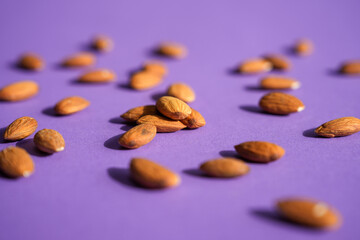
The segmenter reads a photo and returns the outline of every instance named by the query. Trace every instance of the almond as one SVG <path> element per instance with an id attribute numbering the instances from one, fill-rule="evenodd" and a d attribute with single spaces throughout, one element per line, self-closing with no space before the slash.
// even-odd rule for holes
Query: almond
<path id="1" fill-rule="evenodd" d="M 244 175 L 248 173 L 250 169 L 246 163 L 240 160 L 233 158 L 220 158 L 218 159 L 212 160 L 205 162 L 204 163 L 200 165 L 200 169 L 208 175 L 214 177 L 225 178 L 229 178 L 236 177 Z"/>
<path id="2" fill-rule="evenodd" d="M 144 71 L 140 71 L 132 75 L 131 79 L 130 80 L 130 87 L 137 90 L 145 90 L 154 87 L 158 85 L 162 82 L 162 77 L 156 74 L 151 73 L 153 72 Z"/>
<path id="3" fill-rule="evenodd" d="M 170 97 L 171 96 L 175 97 L 185 102 L 193 102 L 195 99 L 195 94 L 192 88 L 188 85 L 184 83 L 174 83 L 168 88 L 167 93 Z"/>
<path id="4" fill-rule="evenodd" d="M 289 94 L 277 92 L 273 92 L 265 95 L 262 97 L 259 103 L 260 107 L 265 111 L 273 114 L 277 114 L 284 115 L 304 110 L 305 107 L 301 100 Z"/>
<path id="5" fill-rule="evenodd" d="M 344 117 L 338 119 L 332 120 L 323 124 L 317 128 L 316 127 L 315 133 L 318 135 L 329 138 L 338 137 L 351 135 L 360 131 L 360 119 L 353 117 Z"/>
<path id="6" fill-rule="evenodd" d="M 32 53 L 26 53 L 20 57 L 18 65 L 22 68 L 30 70 L 40 70 L 44 68 L 44 63 L 41 57 L 36 54 Z"/>
<path id="7" fill-rule="evenodd" d="M 149 72 L 162 77 L 166 75 L 167 75 L 168 71 L 167 67 L 162 63 L 161 62 L 157 62 L 151 61 L 153 62 L 148 62 L 144 64 L 143 69 L 145 72 Z"/>
<path id="8" fill-rule="evenodd" d="M 94 37 L 94 39 L 92 45 L 93 48 L 101 52 L 108 52 L 112 50 L 113 48 L 113 41 L 109 37 L 101 35 Z"/>
<path id="9" fill-rule="evenodd" d="M 143 116 L 148 115 L 154 115 L 158 113 L 155 105 L 148 105 L 144 106 L 141 106 L 133 108 L 129 110 L 120 116 L 124 119 L 131 122 L 135 122 L 136 121 Z"/>
<path id="10" fill-rule="evenodd" d="M 252 59 L 245 61 L 238 67 L 238 71 L 241 73 L 248 74 L 262 73 L 267 72 L 271 70 L 272 66 L 270 62 L 264 59 Z"/>
<path id="11" fill-rule="evenodd" d="M 134 127 L 122 135 L 119 140 L 119 144 L 124 147 L 127 148 L 133 149 L 138 148 L 152 141 L 156 134 L 157 130 L 156 126 L 152 124 L 148 123 L 144 123 Z"/>
<path id="12" fill-rule="evenodd" d="M 34 171 L 34 164 L 31 157 L 24 149 L 17 147 L 10 146 L 10 147 L 3 149 L 0 153 L 0 170 L 5 174 L 10 177 L 16 178 L 19 177 L 27 177 L 31 175 Z"/>
<path id="13" fill-rule="evenodd" d="M 146 123 L 150 123 L 156 126 L 157 130 L 157 132 L 175 132 L 182 129 L 186 127 L 184 124 L 179 121 L 172 120 L 162 116 L 158 115 L 146 115 L 137 120 L 137 124 Z"/>
<path id="14" fill-rule="evenodd" d="M 293 79 L 285 77 L 279 76 L 268 76 L 264 78 L 263 78 L 260 83 L 260 86 L 265 89 L 297 89 L 300 87 L 300 83 L 297 81 Z"/>
<path id="15" fill-rule="evenodd" d="M 340 70 L 341 73 L 346 74 L 350 74 L 348 75 L 355 74 L 360 74 L 360 60 L 356 60 L 358 61 L 350 61 L 343 64 Z"/>
<path id="16" fill-rule="evenodd" d="M 158 164 L 147 159 L 141 158 L 132 158 L 130 165 L 130 169 L 132 178 L 140 185 L 147 188 L 165 188 L 172 187 L 176 186 L 180 184 L 180 178 L 177 174 L 166 168 Z"/>
<path id="17" fill-rule="evenodd" d="M 90 71 L 86 73 L 79 77 L 78 81 L 80 82 L 87 83 L 102 83 L 114 81 L 116 77 L 115 73 L 109 70 L 105 69 L 100 69 L 96 70 Z"/>
<path id="18" fill-rule="evenodd" d="M 180 121 L 189 128 L 194 129 L 192 128 L 197 128 L 205 126 L 206 122 L 204 118 L 199 112 L 192 108 L 192 111 L 190 115 L 186 118 Z"/>
<path id="19" fill-rule="evenodd" d="M 72 114 L 80 111 L 86 108 L 90 105 L 90 102 L 83 98 L 78 96 L 71 96 L 73 97 L 68 97 L 63 99 L 56 104 L 54 109 L 57 114 L 64 115 Z"/>
<path id="20" fill-rule="evenodd" d="M 180 120 L 184 119 L 190 115 L 191 113 L 191 109 L 186 103 L 179 99 L 172 97 L 167 96 L 163 96 L 156 102 L 156 106 L 158 111 L 167 117 L 168 117 L 174 120 Z"/>
<path id="21" fill-rule="evenodd" d="M 172 43 L 168 42 L 166 43 L 162 43 L 158 48 L 157 52 L 162 55 L 173 58 L 184 58 L 187 54 L 187 50 L 183 45 L 176 43 Z"/>
<path id="22" fill-rule="evenodd" d="M 44 152 L 49 153 L 53 153 L 63 151 L 65 147 L 65 142 L 61 134 L 58 132 L 54 130 L 50 129 L 42 129 L 35 134 L 34 139 L 34 143 L 38 149 Z"/>
<path id="23" fill-rule="evenodd" d="M 264 56 L 264 59 L 271 63 L 273 69 L 280 70 L 288 70 L 291 68 L 291 64 L 289 60 L 284 56 L 280 55 L 271 54 Z"/>
<path id="24" fill-rule="evenodd" d="M 296 44 L 294 48 L 295 52 L 296 53 L 301 56 L 306 56 L 312 54 L 313 50 L 313 45 L 311 41 L 307 39 L 300 39 Z"/>
<path id="25" fill-rule="evenodd" d="M 240 156 L 246 159 L 254 162 L 265 163 L 271 162 L 276 160 L 280 158 L 285 154 L 285 150 L 281 147 L 273 143 L 260 141 L 248 141 L 250 142 L 245 142 L 235 146 L 235 149 Z"/>
<path id="26" fill-rule="evenodd" d="M 286 199 L 278 201 L 277 206 L 280 213 L 287 219 L 296 223 L 310 227 L 321 228 L 332 228 L 340 226 L 341 222 L 341 218 L 337 211 L 326 203 L 315 200 L 306 199 L 300 198 L 294 198 L 290 199 Z"/>
<path id="27" fill-rule="evenodd" d="M 81 67 L 90 66 L 94 64 L 95 62 L 95 58 L 93 54 L 84 52 L 82 53 L 80 53 L 70 56 L 63 61 L 63 66 L 68 67 Z"/>
<path id="28" fill-rule="evenodd" d="M 39 87 L 37 83 L 33 81 L 21 81 L 11 84 L 10 84 L 4 87 L 0 90 L 0 100 L 7 101 L 18 101 L 27 99 L 37 94 L 39 90 Z"/>
<path id="29" fill-rule="evenodd" d="M 4 138 L 5 140 L 14 141 L 20 140 L 25 138 L 29 136 L 34 133 L 38 125 L 37 121 L 34 118 L 25 116 L 17 119 L 10 124 L 6 129 L 4 134 Z"/>

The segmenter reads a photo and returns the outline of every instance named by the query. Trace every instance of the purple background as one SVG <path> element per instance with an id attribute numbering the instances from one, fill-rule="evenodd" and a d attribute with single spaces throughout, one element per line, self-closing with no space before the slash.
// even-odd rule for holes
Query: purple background
<path id="1" fill-rule="evenodd" d="M 359 116 L 359 78 L 338 76 L 336 69 L 343 60 L 360 58 L 359 1 L 190 1 L 66 1 L 9 1 L 0 2 L 0 58 L 1 86 L 23 79 L 32 79 L 40 84 L 41 92 L 31 100 L 15 103 L 0 103 L 0 128 L 5 127 L 16 118 L 29 115 L 38 119 L 39 129 L 50 128 L 57 130 L 64 136 L 66 143 L 65 151 L 45 157 L 33 148 L 31 137 L 17 143 L 1 143 L 1 149 L 15 145 L 26 148 L 33 156 L 37 171 L 30 178 L 14 180 L 0 177 L 0 239 L 226 239 L 359 239 L 360 233 L 359 222 L 360 134 L 334 139 L 315 138 L 310 130 L 329 120 L 346 116 Z M 157 135 L 151 143 L 136 150 L 120 150 L 116 140 L 128 127 L 120 123 L 119 115 L 132 107 L 154 103 L 153 98 L 165 91 L 169 84 L 179 81 L 187 82 L 195 89 L 198 98 L 190 105 L 201 112 L 208 122 L 204 128 Z M 255 89 L 261 76 L 243 76 L 232 74 L 231 69 L 240 61 L 267 53 L 288 53 L 288 48 L 298 37 L 309 37 L 317 48 L 311 57 L 301 58 L 289 55 L 294 66 L 287 75 L 302 81 L 302 87 L 291 93 L 303 100 L 307 108 L 303 112 L 287 116 L 274 116 L 259 112 L 256 107 L 259 99 L 266 92 Z M 229 180 L 212 179 L 196 176 L 195 168 L 203 161 L 233 154 L 233 145 L 250 140 L 262 140 L 276 143 L 286 148 L 286 154 L 281 160 L 267 165 L 251 164 L 251 173 L 241 178 Z M 281 221 L 272 215 L 274 201 L 287 196 L 308 196 L 326 201 L 337 207 L 344 217 L 343 227 L 336 231 L 314 231 Z M 92 36 L 99 33 L 106 34 L 114 38 L 115 48 L 112 53 L 100 55 L 96 66 L 113 69 L 118 75 L 117 82 L 104 85 L 78 85 L 73 80 L 84 71 L 60 69 L 57 64 L 66 56 L 84 49 Z M 163 40 L 179 41 L 188 47 L 190 56 L 180 61 L 166 61 L 170 72 L 162 85 L 148 91 L 136 92 L 124 87 L 128 79 L 128 73 L 141 65 L 143 61 L 151 59 L 150 49 Z M 178 188 L 162 191 L 152 191 L 141 189 L 128 180 L 127 168 L 131 157 L 146 157 L 171 168 L 181 175 L 182 183 Z M 58 100 L 71 95 L 79 95 L 91 100 L 91 106 L 84 111 L 71 116 L 61 117 L 52 116 L 49 110 Z M 14 68 L 14 61 L 24 51 L 33 51 L 46 58 L 47 68 L 39 73 L 30 73 Z"/>

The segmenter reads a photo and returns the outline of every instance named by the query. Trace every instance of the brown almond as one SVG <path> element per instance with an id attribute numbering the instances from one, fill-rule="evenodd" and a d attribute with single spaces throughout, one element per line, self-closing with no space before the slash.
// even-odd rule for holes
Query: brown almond
<path id="1" fill-rule="evenodd" d="M 296 44 L 294 48 L 296 54 L 301 55 L 299 56 L 304 56 L 311 55 L 313 51 L 313 45 L 311 41 L 307 39 L 300 39 Z"/>
<path id="2" fill-rule="evenodd" d="M 200 169 L 208 175 L 213 177 L 224 178 L 229 178 L 238 177 L 244 175 L 248 173 L 250 169 L 248 165 L 244 162 L 240 160 L 233 158 L 218 158 L 220 159 L 216 159 L 205 162 L 204 163 L 200 165 Z"/>
<path id="3" fill-rule="evenodd" d="M 0 170 L 5 174 L 10 177 L 16 178 L 21 177 L 27 177 L 31 175 L 34 171 L 34 164 L 31 157 L 24 149 L 17 147 L 10 146 L 10 147 L 3 149 L 0 153 Z"/>
<path id="4" fill-rule="evenodd" d="M 68 67 L 81 67 L 90 66 L 94 64 L 95 62 L 95 57 L 93 54 L 84 52 L 82 53 L 80 53 L 70 56 L 63 61 L 63 66 Z"/>
<path id="5" fill-rule="evenodd" d="M 195 99 L 195 93 L 192 88 L 188 85 L 184 83 L 174 83 L 168 88 L 167 93 L 170 97 L 171 96 L 175 97 L 185 102 L 193 102 Z"/>
<path id="6" fill-rule="evenodd" d="M 165 116 L 170 118 L 174 120 L 182 120 L 189 116 L 191 113 L 191 109 L 186 103 L 179 99 L 174 97 L 166 96 L 164 96 L 159 99 L 156 103 L 157 110 Z"/>
<path id="7" fill-rule="evenodd" d="M 315 129 L 315 133 L 320 136 L 331 138 L 351 135 L 360 131 L 360 119 L 353 117 L 345 117 L 333 120 L 332 120 L 323 124 L 317 128 Z"/>
<path id="8" fill-rule="evenodd" d="M 264 59 L 252 59 L 245 61 L 238 67 L 238 71 L 241 73 L 248 74 L 262 73 L 267 72 L 271 70 L 272 66 L 270 62 Z"/>
<path id="9" fill-rule="evenodd" d="M 162 81 L 162 77 L 156 74 L 151 73 L 153 72 L 144 71 L 140 71 L 132 75 L 131 79 L 130 80 L 130 87 L 137 90 L 144 90 L 155 87 L 155 86 L 159 85 Z"/>
<path id="10" fill-rule="evenodd" d="M 88 83 L 102 83 L 111 82 L 115 80 L 116 76 L 114 72 L 106 69 L 100 69 L 96 70 L 90 71 L 80 76 L 78 80 L 79 82 Z"/>
<path id="11" fill-rule="evenodd" d="M 108 52 L 112 50 L 113 48 L 113 43 L 112 39 L 108 37 L 103 35 L 98 35 L 100 36 L 96 36 L 93 41 L 92 46 L 95 50 L 97 50 L 101 52 Z"/>
<path id="12" fill-rule="evenodd" d="M 0 100 L 7 101 L 19 101 L 27 99 L 32 97 L 38 93 L 39 89 L 39 87 L 37 83 L 33 81 L 22 81 L 11 84 L 10 84 L 4 87 L 0 90 Z"/>
<path id="13" fill-rule="evenodd" d="M 168 118 L 158 115 L 146 115 L 137 120 L 137 124 L 148 123 L 150 123 L 156 126 L 157 130 L 157 132 L 175 132 L 182 129 L 186 127 L 184 124 L 179 121 L 172 120 Z"/>
<path id="14" fill-rule="evenodd" d="M 351 61 L 344 63 L 341 67 L 340 72 L 344 74 L 350 74 L 348 75 L 356 74 L 360 74 L 360 60 L 356 60 L 358 61 Z"/>
<path id="15" fill-rule="evenodd" d="M 148 115 L 153 115 L 158 113 L 155 105 L 148 105 L 144 106 L 141 106 L 133 108 L 129 110 L 120 116 L 124 119 L 131 122 L 135 122 L 136 121 L 143 116 Z"/>
<path id="16" fill-rule="evenodd" d="M 127 148 L 133 149 L 138 148 L 152 141 L 156 134 L 157 130 L 156 126 L 152 124 L 148 123 L 143 123 L 132 128 L 122 135 L 119 139 L 119 144 L 124 147 Z"/>
<path id="17" fill-rule="evenodd" d="M 53 153 L 63 151 L 65 147 L 65 142 L 61 134 L 58 132 L 54 130 L 50 129 L 42 129 L 35 134 L 34 139 L 34 143 L 37 148 L 42 151 L 48 153 Z"/>
<path id="18" fill-rule="evenodd" d="M 25 116 L 17 119 L 10 124 L 6 129 L 4 134 L 4 138 L 5 140 L 14 141 L 20 140 L 25 138 L 29 136 L 34 133 L 37 128 L 38 124 L 36 120 L 34 118 Z"/>
<path id="19" fill-rule="evenodd" d="M 274 114 L 284 115 L 297 112 L 303 111 L 305 107 L 301 100 L 289 94 L 277 92 L 273 92 L 265 95 L 260 99 L 259 106 L 265 111 Z"/>
<path id="20" fill-rule="evenodd" d="M 32 53 L 27 53 L 23 55 L 20 58 L 18 63 L 19 67 L 30 70 L 42 70 L 44 67 L 44 62 L 41 57 L 36 54 Z"/>
<path id="21" fill-rule="evenodd" d="M 192 111 L 190 115 L 186 118 L 180 121 L 183 123 L 183 124 L 187 126 L 187 127 L 192 129 L 201 127 L 205 126 L 206 122 L 204 118 L 199 112 L 192 108 Z"/>
<path id="22" fill-rule="evenodd" d="M 284 56 L 276 54 L 270 54 L 265 56 L 264 55 L 264 59 L 271 63 L 273 69 L 287 71 L 285 70 L 289 70 L 291 68 L 291 64 L 289 60 Z"/>
<path id="23" fill-rule="evenodd" d="M 144 158 L 132 158 L 130 165 L 131 177 L 140 185 L 147 188 L 165 188 L 174 187 L 180 184 L 180 178 L 177 174 L 166 168 L 156 163 Z"/>
<path id="24" fill-rule="evenodd" d="M 86 108 L 90 105 L 90 102 L 87 100 L 81 97 L 77 96 L 71 96 L 73 97 L 68 97 L 61 100 L 56 104 L 54 109 L 57 114 L 64 115 L 72 114 L 80 111 L 85 109 Z"/>
<path id="25" fill-rule="evenodd" d="M 184 58 L 187 54 L 187 49 L 182 45 L 177 43 L 173 43 L 167 42 L 169 43 L 162 43 L 158 48 L 157 53 L 172 58 L 178 58 L 176 59 Z"/>
<path id="26" fill-rule="evenodd" d="M 160 62 L 151 61 L 144 64 L 143 69 L 144 71 L 149 72 L 162 77 L 166 75 L 167 75 L 168 71 L 167 67 L 162 63 Z"/>
<path id="27" fill-rule="evenodd" d="M 300 198 L 293 198 L 291 199 L 286 199 L 278 201 L 277 206 L 279 212 L 287 219 L 293 222 L 310 227 L 319 228 L 335 228 L 340 226 L 341 222 L 341 217 L 335 209 L 331 207 L 326 203 L 315 200 L 306 199 Z"/>
<path id="28" fill-rule="evenodd" d="M 285 150 L 281 147 L 280 146 L 273 143 L 260 141 L 248 141 L 250 142 L 245 142 L 235 146 L 235 149 L 239 155 L 245 159 L 255 162 L 264 163 L 266 163 L 274 161 L 280 158 L 285 154 Z"/>
<path id="29" fill-rule="evenodd" d="M 264 78 L 263 78 L 260 83 L 261 88 L 266 89 L 297 89 L 300 87 L 300 83 L 297 81 L 291 78 L 279 76 L 268 76 Z"/>

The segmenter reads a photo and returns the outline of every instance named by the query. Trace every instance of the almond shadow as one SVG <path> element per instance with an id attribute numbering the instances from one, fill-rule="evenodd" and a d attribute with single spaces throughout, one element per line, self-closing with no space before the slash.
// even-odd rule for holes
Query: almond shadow
<path id="1" fill-rule="evenodd" d="M 5 128 L 1 128 L 0 131 L 0 144 L 7 143 L 8 143 L 8 141 L 4 139 L 4 134 L 6 130 L 7 127 L 3 127 Z"/>
<path id="2" fill-rule="evenodd" d="M 52 155 L 53 154 L 42 152 L 36 148 L 36 147 L 33 141 L 33 137 L 32 139 L 24 139 L 16 143 L 16 146 L 24 149 L 31 155 L 33 156 L 44 157 Z"/>
<path id="3" fill-rule="evenodd" d="M 103 145 L 104 145 L 104 147 L 115 150 L 133 150 L 135 149 L 130 149 L 122 147 L 118 142 L 119 138 L 123 135 L 121 134 L 114 136 L 105 141 Z"/>
<path id="4" fill-rule="evenodd" d="M 142 188 L 134 182 L 131 178 L 130 172 L 129 169 L 125 168 L 113 167 L 111 167 L 107 169 L 107 172 L 110 177 L 117 182 L 122 184 L 123 185 L 134 188 L 140 188 L 138 189 Z"/>
<path id="5" fill-rule="evenodd" d="M 315 133 L 315 129 L 317 128 L 310 128 L 310 129 L 303 131 L 303 136 L 311 138 L 323 138 L 319 136 Z"/>

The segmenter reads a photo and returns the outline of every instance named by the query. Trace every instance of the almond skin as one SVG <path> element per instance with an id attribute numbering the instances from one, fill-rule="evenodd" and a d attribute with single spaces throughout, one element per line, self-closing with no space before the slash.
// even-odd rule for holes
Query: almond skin
<path id="1" fill-rule="evenodd" d="M 338 119 L 332 120 L 323 124 L 322 125 L 315 129 L 315 133 L 320 136 L 329 138 L 345 136 L 351 135 L 360 131 L 360 119 L 353 117 L 344 117 Z"/>
<path id="2" fill-rule="evenodd" d="M 50 129 L 42 129 L 35 134 L 34 139 L 34 143 L 37 148 L 42 151 L 48 153 L 53 153 L 63 151 L 65 147 L 65 142 L 61 134 L 58 132 L 54 130 Z"/>
<path id="3" fill-rule="evenodd" d="M 146 188 L 165 188 L 174 187 L 180 184 L 180 178 L 177 174 L 162 166 L 156 163 L 144 158 L 132 158 L 130 165 L 130 169 L 132 178 L 140 185 Z"/>
<path id="4" fill-rule="evenodd" d="M 75 67 L 73 68 L 80 67 L 84 67 L 93 65 L 95 62 L 95 58 L 93 54 L 84 52 L 82 53 L 80 53 L 70 56 L 63 61 L 63 66 L 66 67 Z"/>
<path id="5" fill-rule="evenodd" d="M 162 81 L 162 77 L 158 75 L 151 72 L 145 71 L 141 71 L 132 75 L 131 79 L 130 80 L 130 87 L 137 90 L 144 90 L 155 87 L 155 86 L 159 85 Z"/>
<path id="6" fill-rule="evenodd" d="M 157 132 L 175 132 L 182 129 L 186 127 L 184 124 L 179 121 L 172 120 L 162 116 L 158 115 L 146 115 L 137 120 L 137 124 L 148 123 L 150 123 L 156 126 L 157 130 Z"/>
<path id="7" fill-rule="evenodd" d="M 169 119 L 178 120 L 182 120 L 189 116 L 190 115 L 192 110 L 191 109 L 186 103 L 181 100 L 174 97 L 164 96 L 159 99 L 156 103 L 157 110 L 165 116 L 171 118 Z"/>
<path id="8" fill-rule="evenodd" d="M 10 84 L 4 87 L 0 90 L 0 100 L 7 101 L 19 101 L 27 99 L 32 97 L 38 93 L 39 89 L 39 87 L 37 83 L 33 81 L 22 81 L 11 84 Z"/>
<path id="9" fill-rule="evenodd" d="M 264 59 L 260 59 L 251 59 L 243 62 L 238 68 L 238 72 L 245 74 L 249 74 L 262 73 L 267 72 L 271 70 L 272 66 L 270 62 Z"/>
<path id="10" fill-rule="evenodd" d="M 133 108 L 121 115 L 122 118 L 130 122 L 135 122 L 140 118 L 143 116 L 148 115 L 154 115 L 158 113 L 158 112 L 155 105 L 147 105 L 145 106 L 141 106 Z"/>
<path id="11" fill-rule="evenodd" d="M 10 124 L 6 129 L 4 135 L 4 139 L 10 141 L 15 141 L 23 139 L 29 136 L 34 133 L 38 126 L 37 122 L 34 118 L 25 116 L 17 119 Z"/>
<path id="12" fill-rule="evenodd" d="M 293 222 L 310 227 L 319 228 L 335 228 L 340 226 L 341 222 L 341 218 L 337 211 L 324 202 L 320 202 L 316 200 L 312 200 L 300 198 L 293 198 L 291 199 L 286 199 L 278 201 L 277 206 L 278 211 L 287 219 Z"/>
<path id="13" fill-rule="evenodd" d="M 192 108 L 192 111 L 190 115 L 186 118 L 180 121 L 188 128 L 192 129 L 202 127 L 206 125 L 206 122 L 204 118 L 199 112 Z"/>
<path id="14" fill-rule="evenodd" d="M 144 71 L 149 72 L 156 75 L 163 77 L 163 76 L 167 75 L 168 71 L 167 67 L 162 63 L 160 62 L 155 62 L 151 61 L 153 62 L 148 62 L 144 64 L 143 69 Z"/>
<path id="15" fill-rule="evenodd" d="M 285 77 L 279 76 L 268 76 L 264 78 L 263 78 L 260 83 L 261 88 L 266 89 L 297 89 L 300 87 L 300 83 L 297 81 L 293 79 Z"/>
<path id="16" fill-rule="evenodd" d="M 73 97 L 68 97 L 63 99 L 56 104 L 54 109 L 57 114 L 62 115 L 67 115 L 75 113 L 85 109 L 86 108 L 90 105 L 90 102 L 83 98 L 78 96 L 71 96 Z"/>
<path id="17" fill-rule="evenodd" d="M 3 149 L 0 153 L 0 170 L 5 174 L 10 177 L 16 178 L 21 177 L 27 177 L 31 175 L 34 171 L 34 164 L 31 157 L 24 149 L 17 147 L 10 146 L 10 147 Z"/>
<path id="18" fill-rule="evenodd" d="M 297 55 L 302 56 L 307 56 L 312 54 L 313 52 L 313 45 L 311 41 L 307 39 L 300 39 L 295 45 L 294 50 Z"/>
<path id="19" fill-rule="evenodd" d="M 360 60 L 356 60 L 358 61 L 350 61 L 345 63 L 341 66 L 340 71 L 341 73 L 350 75 L 355 74 L 353 75 L 360 74 Z"/>
<path id="20" fill-rule="evenodd" d="M 238 177 L 244 175 L 248 173 L 250 169 L 246 163 L 240 160 L 233 158 L 218 158 L 220 159 L 216 159 L 205 162 L 204 163 L 200 165 L 200 169 L 208 175 L 212 177 L 225 178 L 229 178 Z"/>
<path id="21" fill-rule="evenodd" d="M 156 134 L 157 130 L 156 126 L 152 124 L 148 123 L 144 123 L 136 126 L 129 130 L 125 133 L 119 138 L 119 144 L 124 147 L 127 148 L 133 149 L 138 148 L 152 141 Z"/>
<path id="22" fill-rule="evenodd" d="M 169 87 L 167 91 L 167 95 L 175 97 L 185 102 L 187 102 L 189 103 L 194 101 L 195 99 L 195 94 L 192 88 L 188 85 L 184 83 L 174 83 Z"/>
<path id="23" fill-rule="evenodd" d="M 112 50 L 113 48 L 113 43 L 112 39 L 106 36 L 100 35 L 98 36 L 96 36 L 93 41 L 92 46 L 95 50 L 97 50 L 101 52 L 108 52 Z"/>
<path id="24" fill-rule="evenodd" d="M 109 70 L 105 69 L 97 69 L 99 70 L 90 71 L 84 74 L 78 78 L 78 81 L 84 83 L 103 83 L 110 82 L 114 81 L 116 77 L 115 73 Z"/>
<path id="25" fill-rule="evenodd" d="M 186 57 L 187 53 L 187 49 L 182 45 L 177 43 L 173 43 L 167 42 L 168 43 L 164 43 L 160 44 L 157 50 L 157 52 L 158 54 L 172 58 L 176 58 L 178 59 Z"/>
<path id="26" fill-rule="evenodd" d="M 289 60 L 284 56 L 280 55 L 271 54 L 264 56 L 264 59 L 271 63 L 273 69 L 285 71 L 290 69 L 291 68 L 291 64 Z"/>
<path id="27" fill-rule="evenodd" d="M 18 65 L 22 68 L 30 70 L 42 70 L 44 67 L 44 62 L 41 57 L 36 54 L 32 53 L 27 53 L 23 55 L 22 55 L 19 60 Z"/>
<path id="28" fill-rule="evenodd" d="M 245 142 L 235 146 L 235 149 L 239 155 L 245 159 L 255 162 L 264 163 L 266 163 L 274 161 L 280 158 L 285 154 L 285 150 L 281 147 L 273 143 L 260 141 L 248 141 L 250 142 Z"/>
<path id="29" fill-rule="evenodd" d="M 305 107 L 301 100 L 289 94 L 277 92 L 273 92 L 265 95 L 260 99 L 259 106 L 265 111 L 273 114 L 286 115 L 288 114 L 302 111 Z"/>

